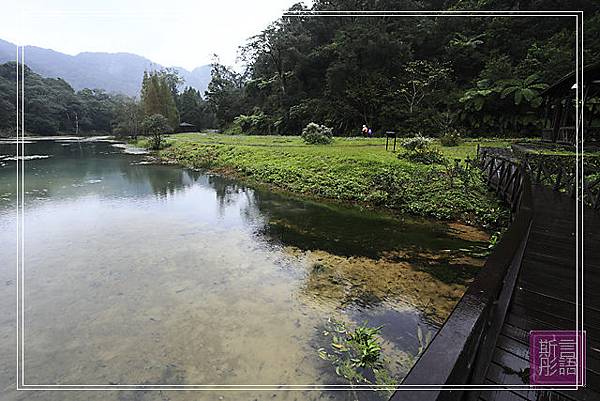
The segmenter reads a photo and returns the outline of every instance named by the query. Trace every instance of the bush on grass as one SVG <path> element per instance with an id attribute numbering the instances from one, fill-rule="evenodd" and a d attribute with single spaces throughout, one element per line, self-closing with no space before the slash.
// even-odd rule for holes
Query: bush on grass
<path id="1" fill-rule="evenodd" d="M 332 128 L 331 128 L 311 122 L 303 129 L 302 133 L 302 137 L 305 142 L 309 144 L 330 144 L 332 141 Z"/>

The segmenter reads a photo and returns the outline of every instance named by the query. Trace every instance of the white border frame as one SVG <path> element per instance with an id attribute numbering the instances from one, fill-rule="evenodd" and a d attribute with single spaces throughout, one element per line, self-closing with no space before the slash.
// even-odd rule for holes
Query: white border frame
<path id="1" fill-rule="evenodd" d="M 576 385 L 558 385 L 549 387 L 526 385 L 503 386 L 499 385 L 401 385 L 396 386 L 382 385 L 296 385 L 292 384 L 274 385 L 270 384 L 228 385 L 173 385 L 127 384 L 107 385 L 83 384 L 79 385 L 63 384 L 25 384 L 24 343 L 25 320 L 24 309 L 24 279 L 25 275 L 24 254 L 24 218 L 24 159 L 19 164 L 19 155 L 24 155 L 25 132 L 24 127 L 24 67 L 25 63 L 24 50 L 25 46 L 17 45 L 16 59 L 17 63 L 17 109 L 16 113 L 17 135 L 17 277 L 16 285 L 17 291 L 17 391 L 112 391 L 129 390 L 152 391 L 188 391 L 295 390 L 299 391 L 316 390 L 396 390 L 401 391 L 424 390 L 499 390 L 507 391 L 516 390 L 576 390 L 582 386 L 578 376 Z M 575 17 L 576 29 L 575 53 L 576 57 L 576 118 L 576 182 L 579 183 L 579 168 L 583 169 L 583 153 L 580 142 L 579 105 L 580 82 L 583 82 L 583 11 L 566 11 L 318 11 L 285 12 L 282 16 L 313 17 L 345 17 L 349 16 L 378 17 Z M 583 223 L 583 211 L 582 188 L 578 187 L 576 199 L 577 204 L 576 217 L 576 330 L 583 330 L 583 281 L 580 277 L 580 270 L 583 277 Z M 19 64 L 21 68 L 21 84 L 19 80 Z M 22 133 L 19 138 L 19 127 Z"/>

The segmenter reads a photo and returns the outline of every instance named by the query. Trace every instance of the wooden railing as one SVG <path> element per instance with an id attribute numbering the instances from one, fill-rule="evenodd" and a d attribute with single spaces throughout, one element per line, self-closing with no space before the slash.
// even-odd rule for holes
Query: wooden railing
<path id="1" fill-rule="evenodd" d="M 533 154 L 521 149 L 522 147 L 518 145 L 513 145 L 513 150 L 515 155 L 525 167 L 527 171 L 530 175 L 533 183 L 545 185 L 551 187 L 553 190 L 563 192 L 574 198 L 578 190 L 584 203 L 596 210 L 600 210 L 600 157 L 596 156 L 584 156 L 583 171 L 580 164 L 579 174 L 576 173 L 578 169 L 576 167 L 577 160 L 574 156 L 562 155 L 555 155 Z M 491 148 L 482 148 L 483 152 Z M 593 172 L 597 174 L 589 174 Z"/>
<path id="2" fill-rule="evenodd" d="M 533 215 L 530 178 L 524 166 L 503 155 L 493 154 L 483 151 L 478 156 L 478 162 L 484 173 L 489 185 L 513 210 L 513 222 L 496 247 L 445 323 L 392 397 L 392 401 L 455 401 L 467 399 L 477 396 L 476 392 L 465 393 L 461 386 L 468 383 L 482 384 L 486 368 L 490 363 L 495 344 L 499 335 L 513 291 L 527 241 Z M 427 387 L 429 391 L 416 390 L 419 386 Z"/>

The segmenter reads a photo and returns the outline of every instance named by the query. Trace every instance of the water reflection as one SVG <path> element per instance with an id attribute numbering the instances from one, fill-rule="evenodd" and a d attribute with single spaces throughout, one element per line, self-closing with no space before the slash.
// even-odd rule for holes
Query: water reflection
<path id="1" fill-rule="evenodd" d="M 236 181 L 170 166 L 140 164 L 145 156 L 124 154 L 107 142 L 89 143 L 45 141 L 26 144 L 27 155 L 49 155 L 50 158 L 26 161 L 26 310 L 25 331 L 27 378 L 30 383 L 96 384 L 275 384 L 344 383 L 315 352 L 322 345 L 321 326 L 331 315 L 349 323 L 383 324 L 384 352 L 395 362 L 393 375 L 403 377 L 418 346 L 417 327 L 434 333 L 447 316 L 482 262 L 463 256 L 460 250 L 486 239 L 458 225 L 448 225 L 420 219 L 394 218 L 357 208 L 318 203 L 248 187 Z M 0 170 L 0 247 L 3 257 L 0 274 L 7 290 L 0 293 L 3 316 L 0 337 L 2 388 L 7 389 L 14 378 L 15 244 L 15 163 L 8 160 Z M 241 399 L 268 398 L 275 394 L 280 399 L 353 399 L 349 393 L 215 393 L 207 398 Z M 90 394 L 88 399 L 161 399 L 159 393 L 119 393 Z M 55 392 L 40 399 L 78 399 L 77 394 Z M 169 393 L 169 399 L 198 399 L 191 393 Z M 14 145 L 1 144 L 0 155 L 14 155 Z M 5 390 L 2 399 L 27 399 Z"/>

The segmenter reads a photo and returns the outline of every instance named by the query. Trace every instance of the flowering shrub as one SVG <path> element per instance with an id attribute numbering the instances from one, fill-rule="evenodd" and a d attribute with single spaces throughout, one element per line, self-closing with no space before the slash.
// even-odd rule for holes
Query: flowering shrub
<path id="1" fill-rule="evenodd" d="M 413 137 L 403 139 L 400 144 L 406 151 L 397 156 L 414 162 L 426 164 L 444 164 L 446 160 L 442 153 L 436 148 L 431 146 L 433 140 L 431 138 L 425 137 L 420 134 L 418 134 Z"/>
<path id="2" fill-rule="evenodd" d="M 302 133 L 302 137 L 305 142 L 311 144 L 328 144 L 332 142 L 332 128 L 331 128 L 311 122 L 303 129 Z"/>
<path id="3" fill-rule="evenodd" d="M 421 135 L 420 133 L 419 133 L 412 137 L 401 139 L 400 143 L 402 147 L 409 151 L 414 151 L 427 148 L 431 145 L 432 139 Z"/>

